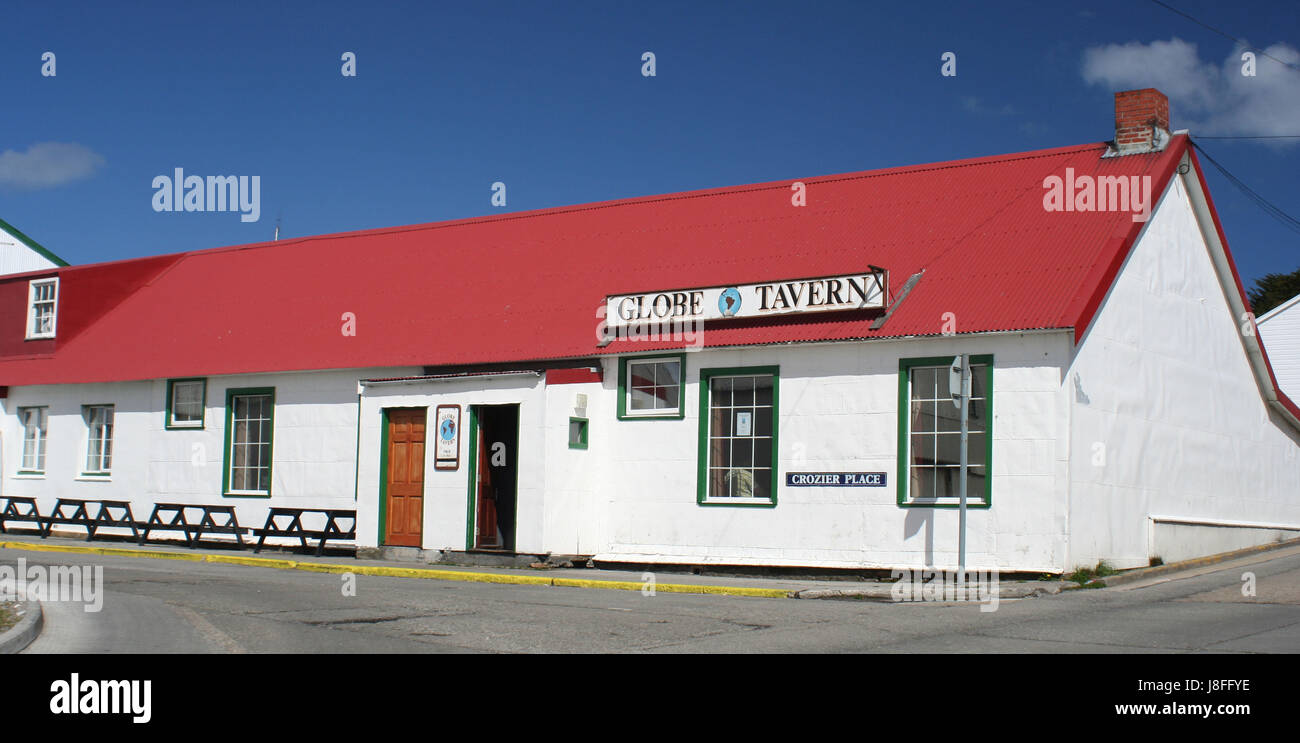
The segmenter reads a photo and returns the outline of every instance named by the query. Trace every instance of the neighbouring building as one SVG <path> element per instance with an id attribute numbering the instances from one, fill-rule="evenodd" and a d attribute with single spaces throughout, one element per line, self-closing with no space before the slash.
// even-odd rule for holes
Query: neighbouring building
<path id="1" fill-rule="evenodd" d="M 68 266 L 66 262 L 5 221 L 0 218 L 0 275 L 21 273 Z"/>
<path id="2" fill-rule="evenodd" d="M 1300 295 L 1297 295 L 1260 316 L 1256 321 L 1261 340 L 1267 345 L 1268 355 L 1279 389 L 1292 400 L 1300 400 Z"/>
<path id="3" fill-rule="evenodd" d="M 45 267 L 0 279 L 0 437 L 3 495 L 130 499 L 141 513 L 156 501 L 238 504 L 241 522 L 260 525 L 269 504 L 357 509 L 358 546 L 593 556 L 597 561 L 841 568 L 952 567 L 957 563 L 960 426 L 947 368 L 962 353 L 974 364 L 968 442 L 969 568 L 1060 572 L 1103 559 L 1125 568 L 1269 542 L 1300 532 L 1300 408 L 1276 386 L 1260 339 L 1241 328 L 1248 304 L 1188 134 L 1170 131 L 1167 99 L 1152 89 L 1116 94 L 1115 140 L 1038 151 L 199 251 L 84 266 Z"/>

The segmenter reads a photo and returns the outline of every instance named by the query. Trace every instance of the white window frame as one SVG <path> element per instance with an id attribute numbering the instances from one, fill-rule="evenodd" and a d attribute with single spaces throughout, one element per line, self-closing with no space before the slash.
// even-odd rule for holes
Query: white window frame
<path id="1" fill-rule="evenodd" d="M 663 355 L 625 358 L 621 360 L 624 382 L 619 415 L 620 419 L 654 418 L 683 419 L 685 409 L 685 357 L 681 354 Z M 678 368 L 677 383 L 678 397 L 677 406 L 672 408 L 633 409 L 633 366 L 653 364 L 676 364 Z M 669 388 L 668 384 L 660 385 L 656 379 L 655 388 Z"/>
<path id="2" fill-rule="evenodd" d="M 206 378 L 185 378 L 183 379 L 168 379 L 167 392 L 170 398 L 166 401 L 167 417 L 165 424 L 166 429 L 204 429 L 206 414 L 206 390 L 207 382 Z M 180 421 L 176 420 L 177 405 L 176 392 L 180 386 L 189 384 L 200 385 L 198 420 Z"/>
<path id="3" fill-rule="evenodd" d="M 115 454 L 113 450 L 113 435 L 115 427 L 115 406 L 110 404 L 83 405 L 83 418 L 86 424 L 86 437 L 84 467 L 81 473 L 83 477 L 107 477 L 111 475 L 112 461 Z M 105 418 L 99 427 L 107 430 L 102 437 L 97 436 L 95 413 L 98 409 L 106 411 Z M 97 441 L 103 442 L 97 455 L 92 451 L 92 445 Z M 91 457 L 98 457 L 93 462 Z"/>
<path id="4" fill-rule="evenodd" d="M 56 337 L 58 312 L 59 277 L 40 279 L 34 279 L 29 282 L 29 291 L 26 320 L 26 339 L 30 340 L 41 339 L 51 339 Z M 49 330 L 44 332 L 38 331 L 37 320 L 37 290 L 46 286 L 53 286 L 53 297 L 48 300 L 41 300 L 42 304 L 47 302 L 52 304 Z"/>
<path id="5" fill-rule="evenodd" d="M 940 470 L 957 471 L 956 464 L 914 465 L 913 436 L 922 436 L 933 440 L 933 451 L 937 453 L 941 437 L 959 440 L 959 430 L 915 432 L 912 427 L 913 406 L 930 402 L 949 419 L 948 428 L 953 428 L 952 420 L 959 420 L 959 410 L 950 400 L 934 391 L 927 395 L 918 395 L 914 373 L 924 370 L 936 373 L 936 390 L 941 386 L 945 387 L 950 361 L 945 357 L 941 359 L 901 359 L 908 366 L 902 372 L 906 393 L 905 408 L 900 410 L 900 429 L 901 439 L 899 479 L 899 506 L 935 506 L 948 507 L 960 505 L 960 497 L 955 493 L 942 496 L 918 494 L 912 491 L 912 469 L 934 470 L 937 477 Z M 980 469 L 984 476 L 985 487 L 968 489 L 968 507 L 987 508 L 991 506 L 991 482 L 992 392 L 994 365 L 992 355 L 971 356 L 971 367 L 985 370 L 982 394 L 972 398 L 971 405 L 981 407 L 983 413 L 978 422 L 971 420 L 969 433 L 982 438 L 983 444 L 978 446 L 974 440 L 968 443 L 969 454 L 979 453 L 984 461 L 978 464 L 970 457 L 972 467 Z"/>
<path id="6" fill-rule="evenodd" d="M 774 366 L 708 369 L 701 369 L 700 390 L 700 471 L 696 501 L 701 505 L 762 506 L 775 506 L 777 502 L 779 459 L 778 440 L 779 430 L 779 368 Z M 733 399 L 722 405 L 716 403 L 713 387 L 716 381 L 727 380 L 732 386 L 739 379 L 770 380 L 772 397 L 768 403 L 759 403 L 754 392 L 755 386 L 751 381 L 749 401 L 737 405 Z M 767 496 L 739 496 L 714 494 L 711 487 L 714 471 L 728 471 L 726 477 L 748 473 L 752 491 L 758 483 L 757 474 L 761 469 L 768 472 L 764 484 L 769 491 Z M 726 463 L 713 461 L 714 441 L 728 441 L 732 453 Z M 733 464 L 736 442 L 746 442 L 751 444 L 749 464 Z M 728 421 L 728 433 L 721 434 L 713 429 L 715 414 L 723 410 Z M 765 434 L 759 433 L 758 414 L 761 409 L 768 410 L 769 431 Z M 768 454 L 766 460 L 760 463 L 755 453 L 760 439 L 768 439 Z M 742 414 L 747 414 L 749 431 L 741 434 L 734 425 Z"/>
<path id="7" fill-rule="evenodd" d="M 18 408 L 18 417 L 22 427 L 21 452 L 19 463 L 18 474 L 37 475 L 45 473 L 45 463 L 48 445 L 48 406 L 29 406 Z M 39 415 L 37 433 L 37 437 L 35 441 L 35 461 L 30 467 L 28 456 L 29 428 L 27 415 L 34 412 Z"/>
<path id="8" fill-rule="evenodd" d="M 274 426 L 275 395 L 273 388 L 227 389 L 227 409 L 226 454 L 224 464 L 224 496 L 270 497 L 273 472 Z M 236 479 L 235 474 L 237 469 L 256 471 L 266 469 L 267 489 L 238 489 L 234 487 Z M 266 422 L 266 440 L 238 442 L 236 438 L 241 420 L 246 422 L 254 420 Z M 237 415 L 238 401 L 242 398 L 265 398 L 265 417 L 239 419 Z M 246 447 L 246 451 L 266 445 L 266 461 L 262 463 L 259 452 L 259 463 L 254 466 L 236 464 L 239 460 L 239 447 Z"/>

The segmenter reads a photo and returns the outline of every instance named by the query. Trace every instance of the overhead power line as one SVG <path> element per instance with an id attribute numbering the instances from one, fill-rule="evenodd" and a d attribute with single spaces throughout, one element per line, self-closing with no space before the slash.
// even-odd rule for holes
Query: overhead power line
<path id="1" fill-rule="evenodd" d="M 1216 160 L 1197 143 L 1193 140 L 1192 144 L 1205 158 L 1209 162 L 1249 199 L 1271 216 L 1295 232 L 1300 233 L 1300 220 L 1270 202 L 1235 176 Z"/>
<path id="2" fill-rule="evenodd" d="M 1217 34 L 1234 41 L 1249 50 L 1299 72 L 1300 66 L 1280 59 L 1250 45 L 1245 41 L 1201 21 L 1159 0 L 1150 0 L 1155 4 L 1181 16 Z"/>

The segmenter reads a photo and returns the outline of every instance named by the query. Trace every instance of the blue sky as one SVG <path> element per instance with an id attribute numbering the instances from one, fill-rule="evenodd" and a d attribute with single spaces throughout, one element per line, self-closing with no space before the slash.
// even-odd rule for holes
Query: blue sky
<path id="1" fill-rule="evenodd" d="M 1300 134 L 1300 72 L 1260 57 L 1255 79 L 1240 78 L 1235 43 L 1149 2 L 649 2 L 391 2 L 254 3 L 23 3 L 7 10 L 0 60 L 0 216 L 74 264 L 269 240 L 280 217 L 283 237 L 409 224 L 626 197 L 982 156 L 1109 139 L 1114 90 L 1153 86 L 1170 93 L 1173 127 L 1217 135 Z M 1210 168 L 1206 173 L 1244 281 L 1300 267 L 1300 236 L 1269 218 Z M 1300 10 L 1294 2 L 1168 0 L 1171 5 L 1281 58 L 1300 64 Z M 261 176 L 261 219 L 245 224 L 236 213 L 156 213 L 152 180 L 179 167 L 195 175 L 241 174 Z M 1206 149 L 1250 186 L 1293 215 L 1300 216 L 1299 140 L 1203 140 Z M 957 54 L 957 77 L 940 76 L 940 54 Z M 357 54 L 357 77 L 340 75 L 344 51 Z M 506 209 L 490 205 L 495 181 L 506 183 Z M 41 76 L 42 53 L 55 52 L 57 76 Z M 644 51 L 656 54 L 656 77 L 640 75 Z"/>

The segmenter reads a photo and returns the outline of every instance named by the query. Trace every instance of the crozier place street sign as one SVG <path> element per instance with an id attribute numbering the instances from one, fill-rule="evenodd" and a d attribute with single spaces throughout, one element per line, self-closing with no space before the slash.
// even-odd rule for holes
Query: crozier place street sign
<path id="1" fill-rule="evenodd" d="M 652 323 L 701 321 L 879 308 L 884 307 L 888 274 L 883 269 L 860 273 L 820 278 L 786 280 L 760 283 L 615 295 L 607 296 L 605 324 L 610 327 Z"/>

